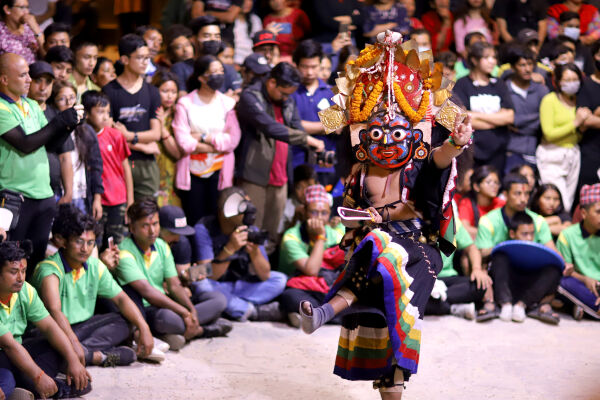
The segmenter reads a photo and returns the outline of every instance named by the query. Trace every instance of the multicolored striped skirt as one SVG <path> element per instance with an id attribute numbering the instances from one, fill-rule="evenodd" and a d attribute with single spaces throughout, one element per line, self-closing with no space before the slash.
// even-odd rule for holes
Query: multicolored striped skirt
<path id="1" fill-rule="evenodd" d="M 370 232 L 357 246 L 351 258 L 327 295 L 326 302 L 342 288 L 349 288 L 359 299 L 343 314 L 342 325 L 334 371 L 336 375 L 349 380 L 376 380 L 394 373 L 396 366 L 404 370 L 404 379 L 417 372 L 420 350 L 421 332 L 424 310 L 437 276 L 442 267 L 442 261 L 438 250 L 419 241 L 420 231 L 400 232 L 396 229 L 377 229 Z"/>

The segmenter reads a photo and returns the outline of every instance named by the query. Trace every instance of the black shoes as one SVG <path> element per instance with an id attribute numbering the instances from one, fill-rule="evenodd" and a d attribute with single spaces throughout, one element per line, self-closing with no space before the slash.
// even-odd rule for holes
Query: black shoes
<path id="1" fill-rule="evenodd" d="M 233 326 L 231 322 L 223 318 L 219 318 L 210 324 L 202 326 L 204 331 L 203 335 L 200 337 L 205 338 L 220 337 L 224 336 L 232 330 Z"/>

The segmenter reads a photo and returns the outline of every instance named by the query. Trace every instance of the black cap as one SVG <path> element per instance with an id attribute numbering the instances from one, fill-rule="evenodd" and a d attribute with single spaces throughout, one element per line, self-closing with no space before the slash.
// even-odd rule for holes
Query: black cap
<path id="1" fill-rule="evenodd" d="M 271 68 L 265 56 L 261 54 L 257 53 L 253 53 L 246 58 L 243 63 L 244 67 L 251 70 L 254 74 L 261 75 L 265 74 L 271 71 Z"/>
<path id="2" fill-rule="evenodd" d="M 537 31 L 534 30 L 529 28 L 525 28 L 518 32 L 517 39 L 521 43 L 526 45 L 533 41 L 534 41 L 538 42 L 539 40 Z"/>
<path id="3" fill-rule="evenodd" d="M 176 206 L 168 205 L 160 208 L 159 213 L 160 227 L 166 229 L 174 234 L 185 235 L 191 235 L 195 233 L 195 229 L 187 225 L 187 220 L 184 213 L 182 209 Z"/>
<path id="4" fill-rule="evenodd" d="M 29 74 L 32 79 L 36 79 L 45 74 L 50 76 L 53 79 L 55 79 L 54 73 L 51 65 L 44 61 L 37 61 L 29 65 Z"/>
<path id="5" fill-rule="evenodd" d="M 253 37 L 253 48 L 255 48 L 262 45 L 268 44 L 272 44 L 277 45 L 279 44 L 276 39 L 276 35 L 272 32 L 268 30 L 261 30 L 256 33 Z"/>

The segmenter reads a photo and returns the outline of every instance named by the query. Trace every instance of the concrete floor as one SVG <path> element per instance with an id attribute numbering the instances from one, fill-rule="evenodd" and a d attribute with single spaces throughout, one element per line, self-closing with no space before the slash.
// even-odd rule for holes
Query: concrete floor
<path id="1" fill-rule="evenodd" d="M 236 323 L 229 337 L 194 341 L 178 353 L 170 352 L 161 366 L 142 363 L 114 369 L 91 368 L 94 390 L 85 399 L 245 399 L 252 400 L 275 399 L 289 400 L 302 399 L 379 399 L 378 393 L 371 388 L 371 382 L 347 382 L 332 374 L 339 327 L 326 326 L 310 336 L 280 323 Z M 565 314 L 558 327 L 550 326 L 529 318 L 522 324 L 502 322 L 498 319 L 482 325 L 453 317 L 427 317 L 423 333 L 420 369 L 407 385 L 403 399 L 544 399 L 587 400 L 600 399 L 600 322 L 588 320 L 577 322 Z"/>

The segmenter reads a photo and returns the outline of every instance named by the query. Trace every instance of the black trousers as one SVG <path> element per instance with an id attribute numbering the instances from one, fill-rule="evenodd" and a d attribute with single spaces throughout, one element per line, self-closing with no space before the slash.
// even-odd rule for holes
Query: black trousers
<path id="1" fill-rule="evenodd" d="M 547 266 L 536 270 L 530 271 L 523 270 L 512 267 L 508 256 L 502 253 L 495 253 L 492 257 L 490 274 L 493 280 L 494 293 L 495 301 L 499 304 L 514 303 L 521 301 L 529 308 L 536 305 L 546 296 L 555 293 L 560 282 L 561 274 L 558 268 L 551 266 Z"/>
<path id="2" fill-rule="evenodd" d="M 38 200 L 25 197 L 24 203 L 22 205 L 20 210 L 18 223 L 15 229 L 10 232 L 10 240 L 16 240 L 20 241 L 28 239 L 32 241 L 33 247 L 33 252 L 28 263 L 29 267 L 26 276 L 28 281 L 36 265 L 45 258 L 45 253 L 53 220 L 57 211 L 56 202 L 54 197 Z"/>
<path id="3" fill-rule="evenodd" d="M 86 365 L 92 365 L 94 351 L 103 351 L 111 349 L 124 342 L 130 336 L 130 329 L 125 319 L 118 313 L 110 313 L 106 314 L 98 314 L 85 321 L 72 325 L 72 329 L 83 347 L 85 352 Z"/>
<path id="4" fill-rule="evenodd" d="M 447 298 L 444 302 L 440 299 L 434 299 L 430 297 L 425 310 L 425 315 L 446 315 L 450 314 L 451 305 L 456 304 L 476 302 L 480 302 L 485 294 L 485 290 L 477 288 L 477 285 L 475 281 L 471 281 L 469 277 L 463 276 L 454 276 L 450 277 L 437 278 L 446 284 L 447 288 Z"/>
<path id="5" fill-rule="evenodd" d="M 188 225 L 193 226 L 197 223 L 200 218 L 209 215 L 215 215 L 217 211 L 217 201 L 219 193 L 218 189 L 219 175 L 219 171 L 215 171 L 209 178 L 201 178 L 191 174 L 191 185 L 189 191 L 179 189 L 178 194 L 181 200 L 183 209 L 187 219 Z"/>

